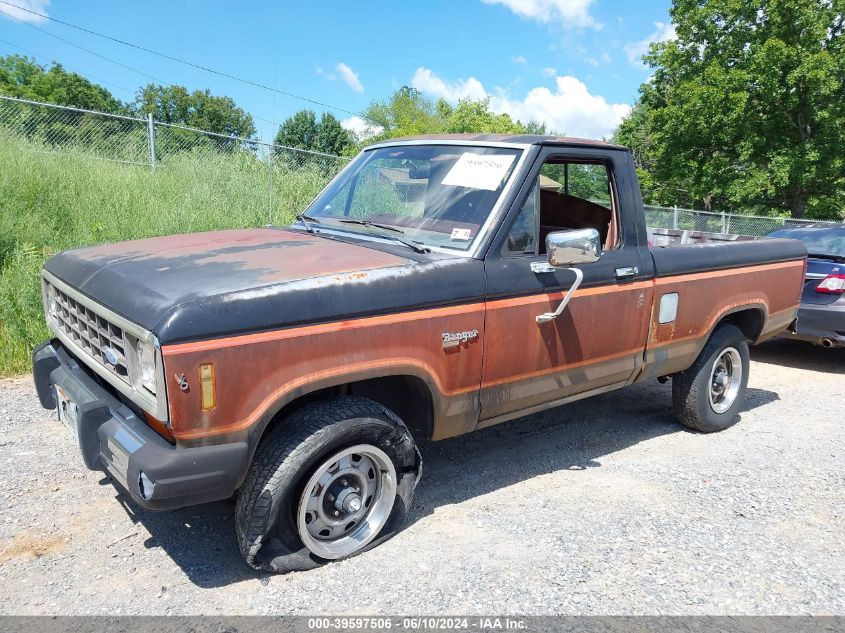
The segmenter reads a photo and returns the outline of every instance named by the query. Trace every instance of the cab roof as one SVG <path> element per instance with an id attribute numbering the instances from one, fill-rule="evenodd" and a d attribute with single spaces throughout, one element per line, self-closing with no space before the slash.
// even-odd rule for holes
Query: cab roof
<path id="1" fill-rule="evenodd" d="M 519 146 L 532 145 L 546 145 L 592 147 L 617 150 L 630 151 L 627 147 L 603 141 L 573 137 L 564 137 L 551 135 L 467 133 L 463 134 L 432 134 L 402 137 L 386 139 L 373 143 L 370 147 L 393 145 L 405 143 L 420 143 L 442 141 L 475 143 L 474 144 L 492 143 Z"/>

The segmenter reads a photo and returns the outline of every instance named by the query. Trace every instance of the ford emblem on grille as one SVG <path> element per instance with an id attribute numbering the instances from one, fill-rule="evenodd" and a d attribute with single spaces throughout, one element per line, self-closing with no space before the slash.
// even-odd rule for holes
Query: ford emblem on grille
<path id="1" fill-rule="evenodd" d="M 118 364 L 123 364 L 125 360 L 123 354 L 114 349 L 110 347 L 104 347 L 102 350 L 102 355 L 107 363 L 114 366 Z"/>

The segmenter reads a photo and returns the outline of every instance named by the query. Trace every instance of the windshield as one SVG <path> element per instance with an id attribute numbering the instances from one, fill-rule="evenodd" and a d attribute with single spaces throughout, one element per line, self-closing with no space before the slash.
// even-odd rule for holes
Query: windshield
<path id="1" fill-rule="evenodd" d="M 779 229 L 770 233 L 768 237 L 776 237 L 798 239 L 804 243 L 810 255 L 821 255 L 833 257 L 845 257 L 845 227 L 832 227 L 830 228 L 805 228 Z"/>
<path id="2" fill-rule="evenodd" d="M 381 230 L 378 235 L 389 238 L 394 235 L 427 246 L 466 250 L 470 249 L 512 174 L 522 150 L 509 148 L 445 145 L 406 145 L 365 151 L 307 209 L 306 218 L 316 219 L 321 225 L 362 233 L 374 234 L 371 226 L 343 220 L 369 221 L 398 231 Z"/>

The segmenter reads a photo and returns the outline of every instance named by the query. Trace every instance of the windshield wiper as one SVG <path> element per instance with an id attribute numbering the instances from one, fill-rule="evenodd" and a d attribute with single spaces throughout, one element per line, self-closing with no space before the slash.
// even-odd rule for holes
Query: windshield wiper
<path id="1" fill-rule="evenodd" d="M 404 231 L 395 227 L 388 225 L 372 222 L 368 220 L 348 219 L 339 219 L 340 223 L 361 225 L 371 229 L 376 229 L 379 234 L 392 239 L 402 244 L 407 246 L 418 253 L 426 253 L 431 252 L 429 248 L 415 243 L 397 236 L 383 233 L 383 231 L 390 231 L 404 235 Z"/>
<path id="2" fill-rule="evenodd" d="M 306 231 L 310 233 L 314 233 L 314 229 L 311 225 L 312 222 L 316 224 L 321 224 L 320 220 L 314 217 L 308 215 L 304 213 L 301 213 L 294 217 L 298 220 L 304 225 Z"/>
<path id="3" fill-rule="evenodd" d="M 375 227 L 381 229 L 396 232 L 404 236 L 404 231 L 398 228 L 389 225 L 377 223 L 373 222 L 369 220 L 347 219 L 340 219 L 339 222 L 344 223 L 354 224 L 358 224 L 371 227 Z"/>
<path id="4" fill-rule="evenodd" d="M 840 255 L 817 253 L 808 253 L 808 258 L 831 260 L 835 262 L 845 262 L 845 255 Z"/>

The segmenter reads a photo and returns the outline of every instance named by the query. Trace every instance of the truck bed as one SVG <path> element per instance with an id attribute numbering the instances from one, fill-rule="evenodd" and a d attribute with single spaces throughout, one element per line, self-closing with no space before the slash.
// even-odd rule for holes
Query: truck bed
<path id="1" fill-rule="evenodd" d="M 655 267 L 655 278 L 699 272 L 712 271 L 790 261 L 803 260 L 806 256 L 806 249 L 798 240 L 767 238 L 750 241 L 722 242 L 712 242 L 688 244 L 678 244 L 649 247 Z"/>

